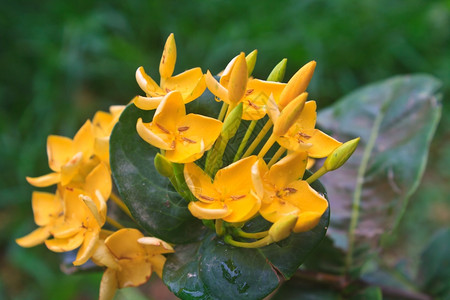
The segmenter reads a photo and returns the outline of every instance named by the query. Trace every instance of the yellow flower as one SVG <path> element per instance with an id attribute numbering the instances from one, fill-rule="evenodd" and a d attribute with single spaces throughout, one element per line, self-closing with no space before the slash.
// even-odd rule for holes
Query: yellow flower
<path id="1" fill-rule="evenodd" d="M 94 146 L 94 152 L 101 160 L 109 165 L 109 142 L 110 136 L 114 126 L 117 122 L 125 106 L 110 106 L 110 113 L 99 111 L 95 114 L 92 121 L 93 125 L 95 139 Z"/>
<path id="2" fill-rule="evenodd" d="M 157 110 L 151 123 L 144 123 L 139 118 L 136 126 L 138 134 L 148 143 L 158 148 L 165 150 L 165 156 L 170 162 L 185 163 L 192 162 L 202 157 L 203 153 L 211 148 L 213 144 L 218 137 L 222 127 L 222 123 L 216 119 L 194 114 L 190 114 L 186 115 L 185 108 L 181 94 L 178 92 L 171 92 L 165 96 Z"/>
<path id="3" fill-rule="evenodd" d="M 32 185 L 38 187 L 44 187 L 59 183 L 64 186 L 72 182 L 83 182 L 85 177 L 100 161 L 94 154 L 94 146 L 95 140 L 93 124 L 88 120 L 80 129 L 75 136 L 73 140 L 62 136 L 50 135 L 47 140 L 47 151 L 49 166 L 54 172 L 49 174 L 34 178 L 30 177 L 25 178 Z"/>
<path id="4" fill-rule="evenodd" d="M 317 158 L 322 158 L 328 156 L 331 152 L 342 144 L 336 140 L 315 128 L 317 114 L 316 113 L 316 101 L 307 101 L 300 115 L 296 121 L 284 135 L 277 137 L 277 142 L 283 147 L 289 150 L 297 152 L 306 151 L 310 157 Z"/>
<path id="5" fill-rule="evenodd" d="M 141 89 L 146 93 L 147 97 L 137 96 L 133 99 L 135 105 L 142 110 L 152 110 L 157 108 L 165 95 L 172 91 L 178 91 L 181 93 L 184 103 L 188 103 L 196 99 L 203 93 L 206 88 L 205 80 L 201 68 L 194 68 L 186 71 L 176 76 L 172 76 L 176 60 L 176 48 L 174 36 L 171 33 L 166 42 L 161 60 L 159 69 L 161 78 L 159 86 L 149 75 L 147 75 L 143 67 L 139 67 L 136 73 L 136 80 Z"/>
<path id="6" fill-rule="evenodd" d="M 110 196 L 112 185 L 111 179 L 108 168 L 104 163 L 100 163 L 86 178 L 86 182 L 83 190 L 76 188 L 66 187 L 63 198 L 64 204 L 63 218 L 59 219 L 57 223 L 49 230 L 54 237 L 54 239 L 44 241 L 46 245 L 50 250 L 57 252 L 64 252 L 73 250 L 80 247 L 73 265 L 80 265 L 85 263 L 92 255 L 98 240 L 100 231 L 106 220 L 106 201 Z"/>
<path id="7" fill-rule="evenodd" d="M 278 99 L 286 84 L 282 83 L 272 82 L 255 79 L 248 79 L 247 67 L 244 53 L 241 53 L 230 62 L 222 74 L 220 80 L 220 84 L 208 71 L 206 75 L 206 84 L 209 90 L 219 99 L 230 105 L 236 105 L 241 102 L 243 103 L 243 114 L 242 119 L 247 120 L 258 120 L 264 117 L 267 111 L 266 106 L 268 98 L 272 94 L 275 99 Z"/>
<path id="8" fill-rule="evenodd" d="M 29 234 L 15 241 L 22 247 L 32 247 L 42 243 L 50 237 L 50 233 L 52 229 L 62 217 L 63 211 L 63 201 L 58 191 L 54 194 L 43 192 L 33 192 L 32 199 L 32 205 L 35 223 L 40 227 Z"/>
<path id="9" fill-rule="evenodd" d="M 106 238 L 104 244 L 111 254 L 106 253 L 105 248 L 99 248 L 103 256 L 112 254 L 116 263 L 112 265 L 108 265 L 101 281 L 99 300 L 108 300 L 113 299 L 115 293 L 118 288 L 131 287 L 138 286 L 148 281 L 153 270 L 162 278 L 162 270 L 166 259 L 162 254 L 174 252 L 173 248 L 165 242 L 159 239 L 152 237 L 144 237 L 140 231 L 126 228 L 118 231 L 112 234 Z"/>
<path id="10" fill-rule="evenodd" d="M 238 161 L 218 171 L 214 178 L 214 182 L 211 182 L 211 178 L 199 167 L 194 163 L 186 164 L 184 168 L 184 174 L 187 185 L 193 194 L 199 201 L 194 202 L 190 202 L 188 208 L 194 216 L 200 219 L 222 219 L 228 222 L 242 222 L 250 219 L 256 214 L 261 204 L 260 198 L 257 196 L 253 182 L 254 174 L 257 170 L 257 160 L 256 156 L 251 156 Z"/>
<path id="11" fill-rule="evenodd" d="M 260 210 L 260 214 L 267 220 L 274 223 L 288 215 L 297 215 L 298 219 L 293 230 L 295 232 L 302 232 L 307 231 L 315 227 L 328 206 L 327 200 L 321 195 L 309 186 L 308 182 L 298 179 L 303 176 L 307 162 L 307 155 L 304 151 L 300 153 L 293 153 L 285 157 L 275 164 L 269 169 L 263 160 L 258 161 L 263 184 L 263 197 Z"/>

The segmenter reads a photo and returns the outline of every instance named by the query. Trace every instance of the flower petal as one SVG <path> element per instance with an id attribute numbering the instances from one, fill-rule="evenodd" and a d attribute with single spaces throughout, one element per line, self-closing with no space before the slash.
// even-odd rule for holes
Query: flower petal
<path id="1" fill-rule="evenodd" d="M 152 272 L 152 268 L 151 263 L 142 259 L 138 260 L 130 260 L 122 260 L 119 262 L 122 268 L 117 273 L 118 284 L 119 288 L 129 287 L 133 287 L 141 285 L 148 281 L 150 277 Z"/>
<path id="2" fill-rule="evenodd" d="M 319 222 L 322 215 L 321 213 L 315 212 L 303 212 L 305 213 L 299 213 L 297 222 L 293 230 L 296 233 L 308 231 L 314 228 Z"/>
<path id="3" fill-rule="evenodd" d="M 151 145 L 160 149 L 166 150 L 170 150 L 172 143 L 173 139 L 170 134 L 155 132 L 153 131 L 155 130 L 151 123 L 143 123 L 142 118 L 138 118 L 136 126 L 136 129 L 140 137 L 145 141 Z"/>
<path id="4" fill-rule="evenodd" d="M 159 86 L 151 77 L 147 75 L 143 67 L 142 66 L 137 69 L 136 74 L 136 80 L 141 89 L 148 95 L 155 96 L 157 96 L 154 94 L 161 94 L 158 96 L 162 96 L 165 94 Z"/>
<path id="5" fill-rule="evenodd" d="M 315 69 L 316 63 L 315 61 L 311 61 L 303 66 L 303 67 L 296 72 L 288 82 L 286 87 L 281 94 L 279 102 L 280 107 L 284 107 L 292 100 L 305 91 L 313 75 Z"/>
<path id="6" fill-rule="evenodd" d="M 105 244 L 114 256 L 118 259 L 134 259 L 135 257 L 142 256 L 146 254 L 145 248 L 136 241 L 140 238 L 144 236 L 139 230 L 130 228 L 125 228 L 119 230 L 112 234 L 105 240 Z"/>
<path id="7" fill-rule="evenodd" d="M 214 186 L 216 190 L 220 192 L 224 196 L 234 196 L 247 195 L 252 188 L 253 184 L 252 177 L 252 167 L 257 161 L 257 157 L 253 155 L 240 160 L 222 169 L 217 172 L 214 181 Z"/>
<path id="8" fill-rule="evenodd" d="M 159 239 L 155 237 L 143 237 L 139 239 L 138 238 L 138 243 L 142 245 L 146 249 L 147 253 L 147 255 L 151 256 L 161 254 L 169 253 L 173 253 L 174 251 L 173 247 L 164 241 Z"/>
<path id="9" fill-rule="evenodd" d="M 105 163 L 101 163 L 93 169 L 88 175 L 85 182 L 84 189 L 90 196 L 94 196 L 96 191 L 99 190 L 103 198 L 106 200 L 108 199 L 111 193 L 112 188 L 112 184 L 111 175 L 109 169 Z"/>
<path id="10" fill-rule="evenodd" d="M 73 265 L 77 266 L 81 265 L 85 263 L 90 259 L 93 254 L 95 250 L 95 247 L 99 238 L 99 231 L 95 230 L 87 230 L 85 234 L 83 243 L 77 253 L 76 259 L 73 263 Z"/>
<path id="11" fill-rule="evenodd" d="M 203 202 L 209 203 L 219 199 L 220 196 L 215 189 L 211 181 L 211 178 L 199 167 L 194 163 L 189 163 L 184 165 L 184 175 L 186 183 L 188 187 L 196 198 Z"/>
<path id="12" fill-rule="evenodd" d="M 255 216 L 261 206 L 261 201 L 259 198 L 254 192 L 250 192 L 248 195 L 238 200 L 229 200 L 225 202 L 227 206 L 232 212 L 232 213 L 225 217 L 223 217 L 223 220 L 233 223 L 244 222 Z"/>
<path id="13" fill-rule="evenodd" d="M 210 203 L 204 203 L 200 201 L 195 202 L 189 202 L 188 208 L 192 215 L 200 219 L 205 219 L 209 220 L 216 219 L 220 219 L 225 217 L 232 213 L 232 212 L 227 206 L 222 203 L 218 201 Z"/>
<path id="14" fill-rule="evenodd" d="M 227 89 L 218 82 L 212 75 L 208 70 L 205 76 L 206 85 L 210 92 L 212 93 L 218 98 L 222 101 L 229 103 L 228 97 L 228 93 Z"/>
<path id="15" fill-rule="evenodd" d="M 83 152 L 79 152 L 73 156 L 65 165 L 61 166 L 61 185 L 65 186 L 69 184 L 79 172 L 80 167 L 83 161 Z"/>
<path id="16" fill-rule="evenodd" d="M 38 192 L 34 191 L 32 195 L 32 205 L 35 223 L 39 226 L 44 226 L 50 223 L 57 218 L 61 214 L 63 210 L 62 203 L 62 199 L 57 195 L 49 193 L 43 192 Z"/>
<path id="17" fill-rule="evenodd" d="M 154 255 L 156 256 L 149 257 L 148 260 L 151 263 L 152 269 L 161 279 L 164 265 L 166 261 L 166 258 L 162 255 Z"/>
<path id="18" fill-rule="evenodd" d="M 114 123 L 114 118 L 112 114 L 103 111 L 99 111 L 95 113 L 95 114 L 92 121 L 94 132 L 95 137 L 105 137 L 110 135 L 115 122 Z"/>
<path id="19" fill-rule="evenodd" d="M 309 148 L 307 150 L 309 156 L 315 158 L 321 158 L 326 157 L 331 154 L 334 150 L 342 144 L 338 141 L 327 135 L 321 131 L 317 129 L 311 129 L 309 130 L 303 130 L 303 132 L 312 137 L 307 141 L 313 145 Z"/>
<path id="20" fill-rule="evenodd" d="M 45 175 L 37 177 L 26 177 L 27 182 L 32 185 L 36 187 L 45 187 L 53 185 L 61 181 L 60 174 L 58 173 L 50 173 Z"/>
<path id="21" fill-rule="evenodd" d="M 78 131 L 75 136 L 73 140 L 74 144 L 74 148 L 76 152 L 81 152 L 83 153 L 83 157 L 85 161 L 88 160 L 93 153 L 95 137 L 94 133 L 94 129 L 90 120 L 87 120 L 84 124 Z"/>
<path id="22" fill-rule="evenodd" d="M 45 243 L 48 249 L 55 252 L 65 252 L 73 250 L 77 248 L 82 244 L 84 240 L 85 230 L 80 230 L 77 234 L 68 238 L 60 238 L 62 239 L 57 238 L 49 240 L 46 240 Z"/>
<path id="23" fill-rule="evenodd" d="M 152 110 L 157 108 L 161 102 L 164 97 L 163 96 L 157 97 L 149 97 L 137 96 L 132 100 L 136 107 L 137 107 L 142 110 Z"/>
<path id="24" fill-rule="evenodd" d="M 117 269 L 121 268 L 116 259 L 105 245 L 104 240 L 97 240 L 97 241 L 94 253 L 93 253 L 91 258 L 94 263 L 100 266 L 105 266 L 109 268 Z"/>
<path id="25" fill-rule="evenodd" d="M 205 151 L 209 150 L 217 139 L 220 134 L 223 123 L 216 119 L 195 114 L 189 114 L 184 116 L 177 125 L 178 128 L 189 128 L 184 131 L 179 133 L 184 137 L 190 140 L 195 141 L 199 141 L 203 140 L 204 144 Z"/>
<path id="26" fill-rule="evenodd" d="M 181 93 L 184 103 L 188 103 L 197 98 L 203 93 L 206 88 L 206 84 L 204 80 L 203 71 L 199 68 L 193 68 L 177 75 L 176 76 L 165 79 L 162 86 L 166 92 L 177 91 Z"/>
<path id="27" fill-rule="evenodd" d="M 49 166 L 52 170 L 56 172 L 60 172 L 61 166 L 65 164 L 73 157 L 75 153 L 74 144 L 72 140 L 66 137 L 51 135 L 47 139 L 47 151 Z"/>
<path id="28" fill-rule="evenodd" d="M 300 152 L 296 153 L 294 152 L 286 156 L 271 167 L 265 178 L 267 180 L 278 188 L 282 189 L 292 182 L 302 178 L 306 168 L 308 154 L 305 152 Z"/>
<path id="29" fill-rule="evenodd" d="M 232 103 L 238 103 L 244 96 L 246 91 L 248 76 L 246 58 L 245 60 L 245 55 L 242 51 L 237 58 L 233 67 L 231 71 L 229 82 L 227 87 L 228 91 L 228 100 Z"/>
<path id="30" fill-rule="evenodd" d="M 50 231 L 48 227 L 41 227 L 36 229 L 27 235 L 23 237 L 16 239 L 16 243 L 22 247 L 32 247 L 38 245 L 42 243 L 50 237 Z"/>
<path id="31" fill-rule="evenodd" d="M 160 128 L 163 128 L 167 131 L 173 133 L 176 131 L 179 120 L 186 115 L 185 107 L 183 99 L 179 92 L 174 91 L 167 94 L 164 98 L 161 103 L 158 107 L 155 113 L 152 123 Z"/>
<path id="32" fill-rule="evenodd" d="M 107 268 L 104 273 L 101 280 L 100 287 L 99 300 L 113 300 L 117 289 L 118 289 L 118 286 L 117 271 L 111 268 Z"/>
<path id="33" fill-rule="evenodd" d="M 169 161 L 177 163 L 189 163 L 197 160 L 202 157 L 205 150 L 204 144 L 203 140 L 198 142 L 194 142 L 188 140 L 176 143 L 175 150 L 167 150 L 165 156 Z"/>

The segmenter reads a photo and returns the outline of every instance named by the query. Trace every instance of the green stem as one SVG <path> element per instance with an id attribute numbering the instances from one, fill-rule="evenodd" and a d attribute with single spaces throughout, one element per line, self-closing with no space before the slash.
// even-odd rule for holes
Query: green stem
<path id="1" fill-rule="evenodd" d="M 308 178 L 306 180 L 307 183 L 310 184 L 312 183 L 322 176 L 327 173 L 327 171 L 325 167 L 323 166 Z"/>
<path id="2" fill-rule="evenodd" d="M 224 241 L 229 244 L 233 246 L 244 248 L 258 248 L 266 246 L 273 242 L 272 238 L 268 235 L 265 237 L 257 241 L 248 243 L 235 241 L 231 236 L 232 235 L 227 235 L 224 237 Z"/>
<path id="3" fill-rule="evenodd" d="M 228 108 L 228 104 L 224 102 L 223 103 L 221 109 L 219 113 L 219 115 L 217 119 L 220 121 L 223 121 Z"/>
<path id="4" fill-rule="evenodd" d="M 234 158 L 233 161 L 234 162 L 240 159 L 242 153 L 244 149 L 247 144 L 248 140 L 250 137 L 258 121 L 257 120 L 253 120 L 249 125 L 236 153 Z"/>
<path id="5" fill-rule="evenodd" d="M 226 114 L 224 120 L 228 117 L 228 116 L 233 110 L 237 105 L 235 104 L 237 103 L 233 103 L 229 105 L 228 105 Z"/>
<path id="6" fill-rule="evenodd" d="M 108 216 L 106 216 L 106 222 L 115 227 L 118 229 L 122 229 L 125 228 L 125 227 L 115 220 Z"/>
<path id="7" fill-rule="evenodd" d="M 265 136 L 272 126 L 273 124 L 273 122 L 269 119 L 255 139 L 246 151 L 242 157 L 243 158 L 244 158 L 252 154 L 253 152 Z"/>
<path id="8" fill-rule="evenodd" d="M 234 231 L 234 233 L 240 237 L 252 239 L 256 239 L 263 238 L 267 236 L 269 232 L 267 229 L 267 231 L 252 233 L 245 232 L 238 228 L 237 227 Z"/>
<path id="9" fill-rule="evenodd" d="M 184 164 L 173 163 L 172 165 L 173 165 L 174 176 L 169 177 L 169 179 L 177 192 L 185 199 L 189 201 L 193 201 L 196 199 L 190 191 L 185 181 L 184 174 Z"/>
<path id="10" fill-rule="evenodd" d="M 223 221 L 222 219 L 217 219 L 215 223 L 215 227 L 216 233 L 218 236 L 222 236 L 225 232 Z"/>
<path id="11" fill-rule="evenodd" d="M 286 148 L 280 147 L 269 162 L 268 165 L 269 169 L 275 162 L 277 162 L 279 158 L 283 155 L 286 150 Z"/>
<path id="12" fill-rule="evenodd" d="M 364 182 L 364 176 L 367 169 L 371 153 L 375 145 L 375 142 L 378 136 L 379 130 L 386 110 L 382 108 L 379 114 L 377 114 L 368 142 L 364 151 L 360 166 L 358 170 L 355 190 L 353 196 L 352 210 L 351 219 L 349 227 L 349 231 L 348 250 L 346 257 L 346 273 L 348 274 L 352 265 L 355 236 L 356 227 L 358 222 L 362 189 Z"/>
<path id="13" fill-rule="evenodd" d="M 276 141 L 276 137 L 272 134 L 268 140 L 266 142 L 263 147 L 260 151 L 258 155 L 258 158 L 264 158 L 265 155 L 270 149 Z"/>

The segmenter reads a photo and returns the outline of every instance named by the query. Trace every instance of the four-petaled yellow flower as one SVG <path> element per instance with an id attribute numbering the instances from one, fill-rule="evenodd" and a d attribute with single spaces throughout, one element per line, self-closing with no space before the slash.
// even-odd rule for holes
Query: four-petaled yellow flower
<path id="1" fill-rule="evenodd" d="M 190 114 L 186 115 L 185 106 L 180 92 L 171 92 L 165 96 L 157 110 L 151 123 L 143 123 L 142 119 L 138 119 L 136 127 L 139 135 L 147 142 L 152 145 L 165 151 L 165 157 L 172 162 L 181 163 L 193 162 L 201 157 L 205 151 L 209 150 L 219 135 L 222 127 L 222 122 L 212 118 L 194 114 Z"/>
<path id="2" fill-rule="evenodd" d="M 308 159 L 306 152 L 293 153 L 285 157 L 275 164 L 269 169 L 262 159 L 259 165 L 262 182 L 262 186 L 259 191 L 263 195 L 260 213 L 265 219 L 273 223 L 276 222 L 285 216 L 293 214 L 299 216 L 292 232 L 302 232 L 310 230 L 316 226 L 328 206 L 327 200 L 321 195 L 309 186 L 308 182 L 298 179 L 303 177 Z"/>
<path id="3" fill-rule="evenodd" d="M 289 150 L 297 152 L 307 151 L 309 157 L 318 158 L 322 158 L 328 156 L 331 152 L 342 144 L 336 140 L 319 130 L 315 128 L 317 114 L 316 111 L 316 101 L 307 101 L 300 115 L 296 121 L 284 135 L 277 137 L 277 142 L 283 147 Z"/>
<path id="4" fill-rule="evenodd" d="M 275 99 L 278 99 L 286 85 L 283 83 L 272 82 L 255 79 L 248 79 L 247 66 L 244 53 L 241 53 L 230 62 L 222 74 L 219 83 L 208 70 L 206 77 L 206 84 L 209 90 L 218 98 L 228 104 L 234 106 L 241 102 L 243 103 L 243 112 L 242 119 L 247 120 L 258 120 L 264 117 L 267 111 L 266 104 L 271 93 Z"/>
<path id="5" fill-rule="evenodd" d="M 69 138 L 61 136 L 50 135 L 47 140 L 47 151 L 49 166 L 54 172 L 43 176 L 33 178 L 27 176 L 27 181 L 32 185 L 38 187 L 44 187 L 59 183 L 64 186 L 72 182 L 78 183 L 83 182 L 85 177 L 100 161 L 98 157 L 94 155 L 94 142 L 95 144 L 94 129 L 89 119 L 80 129 L 75 136 L 73 140 Z"/>
<path id="6" fill-rule="evenodd" d="M 255 216 L 261 206 L 261 201 L 255 191 L 253 180 L 259 176 L 258 169 L 258 165 L 256 156 L 251 156 L 238 161 L 218 171 L 215 176 L 214 182 L 211 182 L 211 178 L 199 167 L 194 163 L 186 164 L 184 170 L 184 174 L 187 185 L 193 194 L 199 201 L 189 203 L 188 208 L 195 217 L 202 219 L 222 219 L 228 222 L 241 222 L 246 221 Z"/>
<path id="7" fill-rule="evenodd" d="M 135 105 L 139 108 L 145 110 L 152 110 L 157 108 L 165 95 L 172 91 L 177 91 L 181 93 L 184 103 L 188 103 L 196 99 L 203 93 L 206 88 L 205 79 L 201 68 L 194 68 L 186 71 L 176 76 L 172 76 L 176 60 L 176 48 L 174 36 L 172 33 L 168 38 L 166 42 L 160 64 L 159 70 L 161 78 L 159 86 L 149 75 L 147 75 L 143 67 L 139 67 L 136 73 L 136 80 L 141 89 L 146 93 L 147 97 L 137 96 L 133 99 Z"/>
<path id="8" fill-rule="evenodd" d="M 55 252 L 66 252 L 80 247 L 73 265 L 80 265 L 85 263 L 92 255 L 99 237 L 100 231 L 106 220 L 106 201 L 110 196 L 112 185 L 108 167 L 104 163 L 100 163 L 86 178 L 86 183 L 83 190 L 66 186 L 63 198 L 63 213 L 64 217 L 58 220 L 57 224 L 52 227 L 50 231 L 54 238 L 45 241 L 46 246 L 51 250 Z"/>
<path id="9" fill-rule="evenodd" d="M 113 299 L 115 292 L 119 288 L 138 286 L 148 281 L 153 270 L 162 278 L 162 270 L 166 259 L 162 254 L 170 253 L 174 252 L 173 248 L 165 242 L 159 239 L 152 237 L 146 237 L 139 231 L 135 229 L 121 229 L 107 237 L 104 242 L 104 246 L 106 246 L 107 251 L 103 248 L 97 249 L 102 252 L 102 256 L 111 255 L 116 262 L 112 264 L 108 264 L 101 281 L 99 300 L 108 300 Z M 93 256 L 98 258 L 98 254 Z M 111 259 L 107 259 L 106 261 L 111 261 Z"/>

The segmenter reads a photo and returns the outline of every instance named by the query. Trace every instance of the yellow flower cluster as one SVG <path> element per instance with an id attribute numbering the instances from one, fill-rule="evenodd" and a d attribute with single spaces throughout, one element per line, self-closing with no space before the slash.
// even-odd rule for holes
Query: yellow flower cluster
<path id="1" fill-rule="evenodd" d="M 313 182 L 302 179 L 308 164 L 315 158 L 326 158 L 343 145 L 316 128 L 316 102 L 308 100 L 306 89 L 312 77 L 316 65 L 314 61 L 307 63 L 286 83 L 280 83 L 280 74 L 284 74 L 285 60 L 276 67 L 267 81 L 253 78 L 251 74 L 256 61 L 256 50 L 248 55 L 241 53 L 230 61 L 217 80 L 209 71 L 204 75 L 198 67 L 172 77 L 176 60 L 176 48 L 173 33 L 167 39 L 159 69 L 162 83 L 158 86 L 140 67 L 136 73 L 137 82 L 146 95 L 134 97 L 134 105 L 143 110 L 156 109 L 152 122 L 144 123 L 140 118 L 135 126 L 141 138 L 151 145 L 160 149 L 161 153 L 169 163 L 184 163 L 184 175 L 186 183 L 193 196 L 188 207 L 193 216 L 203 220 L 215 220 L 215 229 L 220 236 L 238 232 L 251 238 L 263 237 L 264 243 L 259 242 L 246 244 L 261 246 L 274 241 L 268 232 L 249 236 L 245 232 L 228 229 L 238 227 L 259 214 L 270 222 L 276 223 L 288 216 L 295 216 L 295 221 L 284 222 L 294 232 L 305 232 L 315 227 L 328 206 L 328 201 L 308 184 Z M 222 109 L 217 119 L 194 114 L 186 114 L 185 105 L 199 97 L 207 87 L 217 101 L 223 101 Z M 237 152 L 233 163 L 219 170 L 226 145 L 239 126 L 241 120 L 251 121 L 246 134 Z M 267 113 L 269 118 L 262 130 L 242 156 L 246 144 L 258 120 L 262 120 Z M 277 143 L 278 150 L 268 163 L 264 159 L 265 155 Z M 253 153 L 272 127 L 272 133 L 258 153 Z M 196 163 L 208 150 L 204 170 Z M 225 239 L 228 243 L 246 247 L 242 242 L 235 241 L 229 236 Z M 356 148 L 357 141 L 352 143 L 350 153 Z M 312 179 L 324 174 L 322 170 Z M 174 186 L 179 191 L 181 187 Z"/>
<path id="2" fill-rule="evenodd" d="M 123 106 L 112 106 L 109 113 L 98 111 L 92 121 L 88 120 L 77 133 L 73 139 L 61 136 L 49 136 L 47 142 L 47 150 L 49 166 L 53 173 L 33 178 L 27 177 L 28 182 L 37 187 L 46 187 L 57 184 L 55 194 L 35 191 L 32 196 L 32 205 L 35 223 L 40 227 L 16 241 L 21 247 L 31 247 L 43 243 L 53 252 L 64 252 L 77 250 L 76 259 L 72 262 L 76 266 L 82 265 L 90 259 L 98 265 L 106 267 L 100 290 L 100 300 L 112 299 L 117 288 L 139 285 L 147 281 L 153 269 L 160 277 L 165 260 L 162 254 L 172 252 L 172 247 L 163 241 L 152 237 L 145 237 L 136 229 L 123 229 L 113 232 L 102 228 L 107 220 L 107 202 L 109 198 L 120 201 L 112 192 L 112 182 L 109 164 L 109 138 L 113 128 L 124 108 Z M 109 220 L 111 224 L 121 227 L 115 220 Z M 123 207 L 123 203 L 117 202 Z"/>

